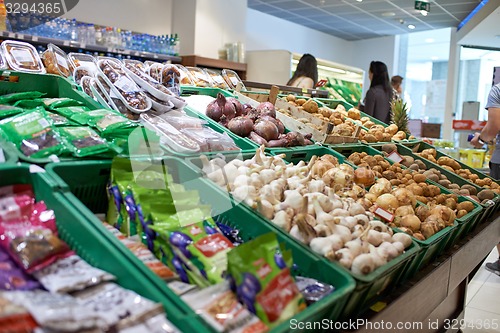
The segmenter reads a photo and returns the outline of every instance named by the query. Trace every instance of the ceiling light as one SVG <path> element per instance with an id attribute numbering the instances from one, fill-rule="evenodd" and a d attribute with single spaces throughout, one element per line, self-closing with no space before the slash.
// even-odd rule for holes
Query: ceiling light
<path id="1" fill-rule="evenodd" d="M 416 26 L 412 24 L 409 24 L 407 27 L 412 30 L 416 28 Z"/>
<path id="2" fill-rule="evenodd" d="M 362 2 L 364 0 L 355 0 L 358 2 Z"/>
<path id="3" fill-rule="evenodd" d="M 428 12 L 426 10 L 422 10 L 420 11 L 421 15 L 426 16 L 428 15 Z"/>
<path id="4" fill-rule="evenodd" d="M 381 16 L 386 17 L 392 17 L 396 15 L 394 12 L 385 12 L 381 14 Z"/>
<path id="5" fill-rule="evenodd" d="M 427 43 L 431 43 L 435 42 L 435 39 L 433 38 L 426 38 L 425 41 Z"/>

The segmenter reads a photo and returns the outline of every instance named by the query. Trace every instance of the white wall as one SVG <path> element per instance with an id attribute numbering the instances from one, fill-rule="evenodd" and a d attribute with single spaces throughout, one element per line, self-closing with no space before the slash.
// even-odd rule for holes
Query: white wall
<path id="1" fill-rule="evenodd" d="M 344 40 L 270 15 L 248 8 L 246 22 L 247 50 L 276 50 L 280 49 L 302 54 L 308 52 L 317 58 L 347 64 L 351 56 L 350 42 Z"/>
<path id="2" fill-rule="evenodd" d="M 247 0 L 196 0 L 196 14 L 195 41 L 194 54 L 211 58 L 218 58 L 218 50 L 228 43 L 241 42 L 246 44 L 246 22 Z"/>
<path id="3" fill-rule="evenodd" d="M 80 21 L 98 24 L 98 25 L 115 26 L 123 29 L 156 35 L 170 34 L 172 25 L 172 0 L 122 0 L 118 1 L 100 0 L 81 0 L 77 6 L 63 16 L 67 18 L 75 18 Z"/>
<path id="4" fill-rule="evenodd" d="M 386 37 L 382 37 L 351 42 L 352 56 L 346 64 L 357 67 L 365 70 L 365 77 L 363 87 L 364 93 L 368 90 L 370 82 L 367 74 L 369 67 L 371 61 L 382 61 L 387 65 L 389 73 L 389 77 L 399 73 L 395 73 L 398 69 L 398 60 L 399 48 L 398 36 L 388 36 Z"/>
<path id="5" fill-rule="evenodd" d="M 197 0 L 188 0 L 176 1 L 174 0 L 172 4 L 172 12 L 176 14 L 172 16 L 172 31 L 173 31 L 179 34 L 180 42 L 180 55 L 191 55 L 195 54 L 195 46 L 196 16 L 196 4 Z"/>

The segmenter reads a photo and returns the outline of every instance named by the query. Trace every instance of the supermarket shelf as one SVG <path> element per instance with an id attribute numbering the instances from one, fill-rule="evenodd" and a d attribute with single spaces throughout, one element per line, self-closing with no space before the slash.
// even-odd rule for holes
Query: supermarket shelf
<path id="1" fill-rule="evenodd" d="M 148 52 L 144 52 L 132 50 L 119 49 L 97 45 L 88 45 L 77 42 L 52 38 L 35 36 L 24 34 L 5 31 L 0 31 L 0 38 L 5 38 L 28 42 L 34 44 L 46 45 L 50 43 L 54 44 L 64 49 L 68 49 L 75 50 L 82 49 L 93 52 L 111 53 L 128 56 L 139 57 L 146 59 L 164 61 L 170 61 L 173 63 L 181 63 L 181 57 L 165 55 L 166 54 L 159 54 Z"/>
<path id="2" fill-rule="evenodd" d="M 234 70 L 243 81 L 246 78 L 247 64 L 245 63 L 234 62 L 225 60 L 209 58 L 193 55 L 182 55 L 182 65 L 186 66 L 201 67 L 205 67 L 213 69 L 227 69 Z"/>
<path id="3" fill-rule="evenodd" d="M 417 275 L 395 291 L 385 299 L 380 301 L 387 305 L 379 312 L 370 311 L 361 317 L 371 323 L 391 322 L 396 327 L 397 323 L 421 323 L 422 327 L 417 331 L 422 332 L 442 332 L 446 318 L 450 320 L 463 318 L 467 291 L 467 286 L 469 279 L 474 273 L 498 242 L 500 235 L 500 214 L 497 213 L 493 218 L 480 224 L 475 232 L 459 243 L 421 271 Z M 355 332 L 371 332 L 370 327 L 366 325 Z M 406 330 L 402 329 L 398 332 L 413 332 L 417 330 L 413 327 Z M 428 323 L 435 323 L 439 322 L 439 327 L 431 327 Z"/>

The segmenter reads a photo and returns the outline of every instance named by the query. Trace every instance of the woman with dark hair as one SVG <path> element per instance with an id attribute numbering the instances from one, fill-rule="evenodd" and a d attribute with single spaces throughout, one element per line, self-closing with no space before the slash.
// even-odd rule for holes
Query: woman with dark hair
<path id="1" fill-rule="evenodd" d="M 317 62 L 316 58 L 310 54 L 304 54 L 300 59 L 295 72 L 286 85 L 296 87 L 309 89 L 313 89 L 316 85 L 318 81 L 318 77 Z"/>
<path id="2" fill-rule="evenodd" d="M 369 69 L 369 77 L 371 81 L 370 87 L 366 94 L 364 102 L 364 107 L 363 111 L 369 115 L 374 117 L 387 124 L 390 124 L 390 105 L 393 95 L 393 89 L 389 78 L 387 66 L 383 62 L 377 61 L 371 61 Z"/>

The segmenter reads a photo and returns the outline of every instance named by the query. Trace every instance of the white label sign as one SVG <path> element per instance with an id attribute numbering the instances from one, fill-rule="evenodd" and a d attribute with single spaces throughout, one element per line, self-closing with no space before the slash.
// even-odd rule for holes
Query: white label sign
<path id="1" fill-rule="evenodd" d="M 391 213 L 382 208 L 377 206 L 374 212 L 374 214 L 385 220 L 389 222 L 392 222 L 394 219 L 394 215 Z"/>
<path id="2" fill-rule="evenodd" d="M 392 151 L 387 157 L 387 158 L 395 163 L 399 163 L 405 159 L 396 151 Z"/>

